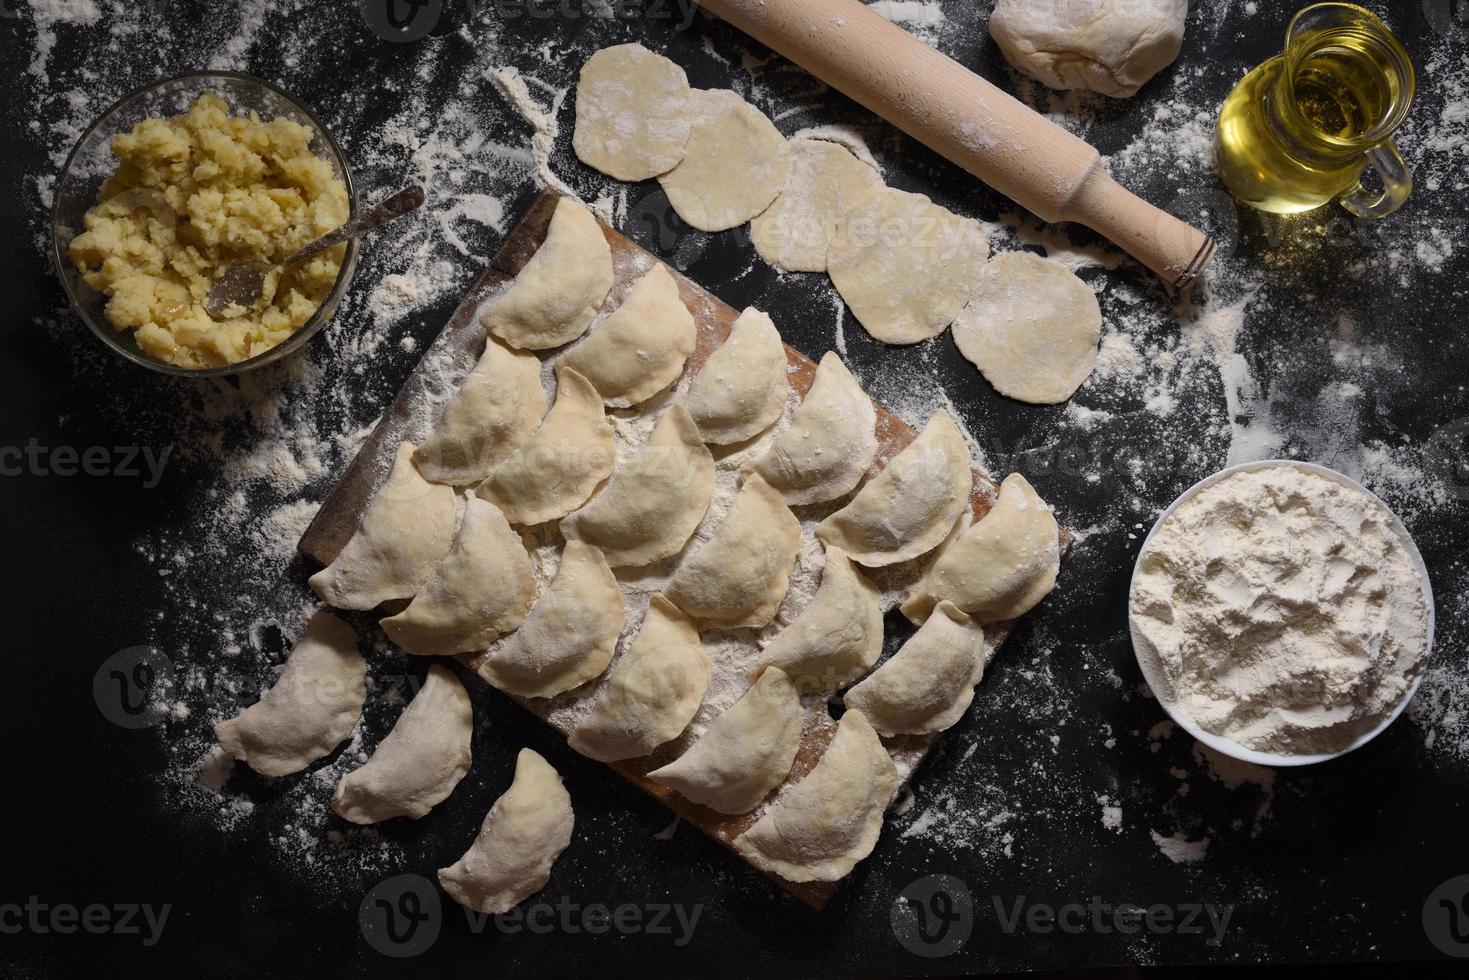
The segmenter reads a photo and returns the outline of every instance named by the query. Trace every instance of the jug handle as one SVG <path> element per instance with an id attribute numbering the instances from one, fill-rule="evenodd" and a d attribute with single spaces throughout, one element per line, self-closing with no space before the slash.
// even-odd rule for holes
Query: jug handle
<path id="1" fill-rule="evenodd" d="M 1369 166 L 1377 172 L 1383 183 L 1383 191 L 1379 194 L 1372 194 L 1360 184 L 1341 199 L 1342 206 L 1355 216 L 1367 219 L 1378 219 L 1388 216 L 1399 208 L 1410 195 L 1413 184 L 1411 174 L 1393 143 L 1387 141 L 1365 152 Z"/>

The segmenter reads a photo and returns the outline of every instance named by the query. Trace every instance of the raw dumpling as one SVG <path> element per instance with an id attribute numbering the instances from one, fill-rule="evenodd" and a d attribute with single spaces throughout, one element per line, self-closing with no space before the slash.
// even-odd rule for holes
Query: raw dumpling
<path id="1" fill-rule="evenodd" d="M 787 503 L 794 506 L 836 499 L 854 488 L 871 465 L 878 449 L 875 432 L 876 414 L 870 399 L 834 352 L 827 352 L 820 362 L 811 387 L 788 428 L 776 438 L 768 452 L 749 466 L 780 492 Z"/>
<path id="2" fill-rule="evenodd" d="M 512 350 L 492 337 L 487 339 L 485 351 L 453 397 L 446 403 L 433 433 L 416 449 L 413 458 L 423 476 L 433 482 L 462 486 L 478 483 L 531 436 L 546 413 L 547 399 L 540 377 L 541 363 L 533 354 Z"/>
<path id="3" fill-rule="evenodd" d="M 512 530 L 497 506 L 473 496 L 467 499 L 461 525 L 452 549 L 411 603 L 398 614 L 383 619 L 380 624 L 394 643 L 411 654 L 443 655 L 483 650 L 498 637 L 517 628 L 525 619 L 535 595 L 535 581 L 529 556 L 518 534 Z"/>
<path id="4" fill-rule="evenodd" d="M 786 592 L 800 544 L 800 524 L 777 492 L 756 474 L 751 474 L 744 482 L 723 522 L 710 538 L 676 568 L 666 590 L 668 598 L 704 628 L 764 627 L 772 620 Z"/>
<path id="5" fill-rule="evenodd" d="M 898 789 L 898 770 L 873 728 L 859 711 L 849 710 L 843 715 L 831 743 L 812 771 L 773 803 L 763 816 L 733 843 L 735 850 L 757 867 L 792 882 L 839 880 L 872 851 L 880 832 L 884 811 Z"/>
<path id="6" fill-rule="evenodd" d="M 799 697 L 789 678 L 777 668 L 767 668 L 742 698 L 713 721 L 697 742 L 675 761 L 648 774 L 648 778 L 674 789 L 687 799 L 725 814 L 740 814 L 750 811 L 787 777 L 799 747 L 804 717 Z"/>
<path id="7" fill-rule="evenodd" d="M 579 753 L 606 763 L 645 755 L 681 734 L 697 712 L 709 684 L 709 660 L 692 621 L 661 595 L 654 595 L 640 630 L 610 676 L 597 702 L 569 736 L 569 745 Z"/>
<path id="8" fill-rule="evenodd" d="M 691 90 L 692 124 L 681 163 L 658 179 L 676 213 L 693 228 L 714 233 L 736 227 L 761 213 L 783 189 L 791 164 L 785 138 L 765 115 L 731 90 Z"/>
<path id="9" fill-rule="evenodd" d="M 855 708 L 867 716 L 880 734 L 928 734 L 946 730 L 959 719 L 972 701 L 974 686 L 981 680 L 988 653 L 982 628 L 950 602 L 940 602 L 936 613 L 884 664 L 845 694 L 844 701 L 849 710 Z"/>
<path id="10" fill-rule="evenodd" d="M 564 196 L 557 204 L 544 241 L 522 269 L 507 291 L 484 312 L 480 320 L 488 332 L 514 347 L 531 351 L 560 347 L 576 339 L 589 327 L 612 285 L 613 277 L 610 248 L 599 224 L 583 204 Z"/>
<path id="11" fill-rule="evenodd" d="M 1054 586 L 1059 569 L 1060 553 L 1057 521 L 1022 475 L 1012 474 L 1002 482 L 998 499 L 991 511 L 946 546 L 913 595 L 902 604 L 902 612 L 915 622 L 923 622 L 938 600 L 948 600 L 981 623 L 1015 619 L 1036 605 Z"/>
<path id="12" fill-rule="evenodd" d="M 455 497 L 451 487 L 426 481 L 413 463 L 414 445 L 405 441 L 399 446 L 392 469 L 363 512 L 358 528 L 331 564 L 308 579 L 311 587 L 323 600 L 339 609 L 368 610 L 387 600 L 408 598 L 416 594 L 451 548 L 455 532 Z"/>
<path id="13" fill-rule="evenodd" d="M 582 66 L 577 87 L 573 147 L 580 161 L 618 180 L 641 181 L 667 172 L 681 161 L 691 128 L 690 88 L 682 67 L 634 42 L 607 47 L 594 53 Z"/>
<path id="14" fill-rule="evenodd" d="M 481 677 L 500 690 L 524 697 L 551 697 L 578 686 L 600 675 L 609 663 L 626 616 L 619 586 L 600 550 L 582 542 L 570 539 L 566 544 L 554 579 L 534 606 L 522 627 L 479 661 L 477 669 Z"/>
<path id="15" fill-rule="evenodd" d="M 612 471 L 615 463 L 614 430 L 606 419 L 601 397 L 587 379 L 569 367 L 561 366 L 556 370 L 557 388 L 555 403 L 532 438 L 494 471 L 475 493 L 498 506 L 510 522 L 528 527 L 561 518 L 583 504 Z"/>
<path id="16" fill-rule="evenodd" d="M 973 297 L 955 321 L 953 334 L 960 351 L 1001 394 L 1029 403 L 1050 404 L 1067 401 L 1097 365 L 1102 319 L 1095 291 L 1061 263 L 1022 251 L 1002 252 L 987 264 Z"/>
<path id="17" fill-rule="evenodd" d="M 821 586 L 793 622 L 777 634 L 761 654 L 761 662 L 781 668 L 802 693 L 830 692 L 864 674 L 882 653 L 884 631 L 880 591 L 867 580 L 839 547 L 827 546 Z"/>
<path id="18" fill-rule="evenodd" d="M 770 427 L 782 414 L 789 390 L 788 360 L 779 334 L 768 315 L 750 306 L 739 315 L 724 343 L 712 353 L 689 385 L 685 402 L 704 442 L 723 445 L 745 441 Z"/>
<path id="19" fill-rule="evenodd" d="M 438 878 L 445 891 L 458 903 L 488 916 L 504 913 L 546 885 L 553 864 L 571 841 L 574 821 L 570 798 L 556 770 L 540 755 L 529 749 L 520 750 L 511 787 L 491 806 L 472 845 L 451 867 L 438 870 Z"/>
<path id="20" fill-rule="evenodd" d="M 751 221 L 751 238 L 756 251 L 775 268 L 785 271 L 826 272 L 829 246 L 834 236 L 838 219 L 865 193 L 882 186 L 882 178 L 873 167 L 860 160 L 847 148 L 831 141 L 816 139 L 796 139 L 789 142 L 792 168 L 783 191 L 769 207 Z"/>
<path id="21" fill-rule="evenodd" d="M 332 797 L 332 808 L 346 820 L 359 824 L 369 824 L 401 816 L 419 819 L 450 794 L 468 770 L 471 761 L 472 709 L 468 692 L 448 668 L 435 664 L 429 668 L 425 682 L 366 764 L 342 778 Z"/>
<path id="22" fill-rule="evenodd" d="M 560 362 L 579 371 L 593 384 L 609 406 L 630 407 L 649 399 L 677 381 L 695 347 L 696 333 L 693 317 L 682 302 L 676 281 L 662 264 L 657 264 L 636 282 L 621 305 L 607 317 L 603 325 L 560 358 Z"/>
<path id="23" fill-rule="evenodd" d="M 863 196 L 841 217 L 828 256 L 828 272 L 840 295 L 872 338 L 887 344 L 912 344 L 938 335 L 953 321 L 972 294 L 988 254 L 987 236 L 978 222 L 960 217 L 920 195 L 884 187 Z"/>
<path id="24" fill-rule="evenodd" d="M 288 657 L 275 683 L 253 704 L 234 717 L 214 725 L 214 733 L 224 751 L 264 776 L 279 777 L 297 772 L 326 756 L 348 737 L 361 714 L 365 698 L 366 663 L 358 650 L 357 637 L 351 627 L 329 611 L 317 610 Z"/>
<path id="25" fill-rule="evenodd" d="M 844 507 L 818 524 L 816 534 L 824 543 L 840 547 L 863 566 L 880 567 L 916 558 L 941 544 L 970 503 L 972 476 L 968 449 L 960 429 L 944 411 L 935 412 L 920 435 L 901 452 Z"/>
<path id="26" fill-rule="evenodd" d="M 612 567 L 643 566 L 677 553 L 697 529 L 709 505 L 714 487 L 714 461 L 683 405 L 674 405 L 659 420 L 640 454 L 615 472 L 603 491 L 581 509 L 562 520 L 560 530 L 569 539 L 579 539 L 599 547 Z"/>

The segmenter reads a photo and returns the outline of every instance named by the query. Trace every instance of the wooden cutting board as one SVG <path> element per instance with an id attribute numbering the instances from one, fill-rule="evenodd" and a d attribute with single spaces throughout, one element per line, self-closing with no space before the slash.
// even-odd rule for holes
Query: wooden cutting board
<path id="1" fill-rule="evenodd" d="M 390 467 L 396 447 L 403 439 L 420 440 L 433 419 L 424 417 L 432 388 L 442 384 L 442 364 L 454 364 L 456 379 L 466 375 L 484 349 L 485 335 L 476 315 L 485 300 L 514 278 L 543 241 L 559 195 L 548 189 L 536 199 L 513 229 L 364 443 L 302 537 L 298 550 L 321 565 L 330 564 L 354 532 L 361 512 Z M 670 760 L 655 753 L 650 757 L 611 764 L 619 773 L 726 847 L 754 822 L 755 814 L 729 816 L 689 802 L 674 792 L 645 778 L 646 773 Z M 688 364 L 689 374 L 697 373 L 709 354 L 723 342 L 739 312 L 669 266 L 697 326 L 697 344 Z M 807 719 L 791 777 L 802 778 L 817 763 L 837 728 L 820 698 L 807 698 Z M 607 308 L 615 308 L 633 282 L 634 271 L 657 259 L 620 233 L 602 223 L 613 257 L 615 280 Z M 870 477 L 916 437 L 917 431 L 876 404 L 878 451 Z M 838 883 L 793 883 L 772 874 L 770 879 L 811 907 L 820 910 L 834 893 Z M 787 345 L 791 386 L 804 397 L 814 378 L 816 363 Z M 999 486 L 988 473 L 975 469 L 972 504 L 976 520 L 991 508 Z M 883 741 L 891 753 L 920 761 L 937 736 L 896 736 Z M 1007 636 L 1013 623 L 987 625 L 987 640 L 996 649 Z M 543 720 L 549 715 L 550 701 L 514 698 Z M 1064 527 L 1060 532 L 1063 553 L 1073 537 Z M 472 669 L 476 657 L 459 658 Z"/>

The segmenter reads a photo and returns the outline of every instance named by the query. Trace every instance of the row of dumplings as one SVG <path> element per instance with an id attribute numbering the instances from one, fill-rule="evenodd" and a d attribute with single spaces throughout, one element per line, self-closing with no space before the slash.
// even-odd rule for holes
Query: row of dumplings
<path id="1" fill-rule="evenodd" d="M 412 600 L 381 624 L 394 643 L 413 654 L 480 654 L 475 668 L 494 687 L 525 698 L 549 698 L 588 684 L 607 672 L 627 615 L 614 567 L 641 567 L 683 552 L 712 501 L 715 466 L 707 445 L 747 440 L 774 425 L 788 398 L 787 355 L 770 318 L 750 308 L 658 422 L 639 452 L 619 466 L 604 406 L 667 389 L 680 378 L 693 342 L 642 346 L 662 384 L 628 387 L 612 353 L 645 341 L 618 336 L 660 322 L 693 325 L 666 268 L 653 266 L 588 337 L 559 356 L 555 403 L 546 412 L 538 359 L 522 346 L 584 333 L 611 289 L 611 262 L 601 230 L 579 204 L 561 201 L 541 248 L 482 318 L 489 332 L 485 352 L 418 449 L 405 442 L 347 545 L 310 583 L 330 605 L 364 611 L 391 600 Z M 805 714 L 799 695 L 834 691 L 863 677 L 878 660 L 884 640 L 880 593 L 857 566 L 882 567 L 945 548 L 902 608 L 922 628 L 888 662 L 848 691 L 838 734 L 813 771 L 783 795 L 735 845 L 754 863 L 794 881 L 839 878 L 871 850 L 898 776 L 879 735 L 937 732 L 963 715 L 988 656 L 981 624 L 1018 616 L 1050 591 L 1059 559 L 1056 521 L 1021 476 L 1007 478 L 994 508 L 978 523 L 966 524 L 973 476 L 964 438 L 949 416 L 937 412 L 919 436 L 816 529 L 827 553 L 821 585 L 801 613 L 766 646 L 746 694 L 714 720 L 686 752 L 648 775 L 693 801 L 729 814 L 749 813 L 786 781 L 799 747 Z M 785 596 L 802 535 L 792 508 L 851 494 L 870 467 L 877 449 L 872 402 L 835 355 L 827 353 L 791 422 L 743 472 L 743 484 L 715 532 L 679 561 L 569 742 L 578 752 L 605 762 L 644 757 L 685 733 L 705 698 L 711 674 L 700 630 L 768 626 Z M 471 716 L 464 688 L 444 667 L 433 667 L 428 682 L 366 765 L 342 779 L 332 802 L 340 816 L 359 823 L 427 813 L 467 772 Z M 361 707 L 279 696 L 290 711 L 270 706 L 295 673 L 302 640 L 277 685 L 259 703 L 217 729 L 224 750 L 271 776 L 298 770 L 331 750 L 349 732 Z M 555 520 L 566 540 L 554 577 L 538 598 L 531 559 L 517 530 Z M 547 258 L 577 254 L 576 277 L 557 277 Z M 295 745 L 286 770 L 261 745 Z M 536 340 L 506 324 L 537 324 Z"/>

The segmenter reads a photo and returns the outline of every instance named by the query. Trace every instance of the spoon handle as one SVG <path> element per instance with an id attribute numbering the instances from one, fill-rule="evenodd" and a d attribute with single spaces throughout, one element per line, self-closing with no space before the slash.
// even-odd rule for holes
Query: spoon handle
<path id="1" fill-rule="evenodd" d="M 282 267 L 290 266 L 400 217 L 418 208 L 425 201 L 425 191 L 421 186 L 414 184 L 366 210 L 357 218 L 346 223 L 334 231 L 311 242 L 291 255 L 282 263 Z"/>

